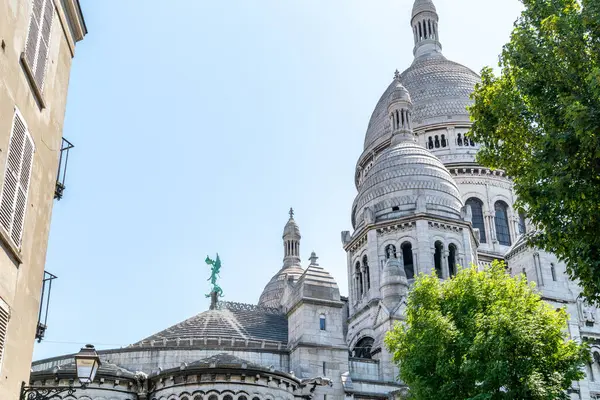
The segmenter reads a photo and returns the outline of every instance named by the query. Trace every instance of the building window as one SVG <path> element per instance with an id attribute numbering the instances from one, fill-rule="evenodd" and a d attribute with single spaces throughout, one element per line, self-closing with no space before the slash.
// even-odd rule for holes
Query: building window
<path id="1" fill-rule="evenodd" d="M 556 278 L 556 273 L 555 266 L 552 262 L 551 265 L 551 270 L 552 280 L 554 281 L 558 280 Z"/>
<path id="2" fill-rule="evenodd" d="M 10 314 L 9 313 L 9 308 L 7 304 L 0 298 L 0 370 L 2 369 L 3 359 L 6 342 L 6 338 L 7 330 L 9 319 Z"/>
<path id="3" fill-rule="evenodd" d="M 43 89 L 49 50 L 49 45 L 51 30 L 54 13 L 54 5 L 52 0 L 32 0 L 32 12 L 29 25 L 29 29 L 24 54 L 24 58 L 31 73 L 31 77 L 37 86 L 41 93 Z"/>
<path id="4" fill-rule="evenodd" d="M 432 137 L 429 137 L 428 140 L 428 147 L 429 149 L 433 149 L 434 147 L 434 145 Z"/>
<path id="5" fill-rule="evenodd" d="M 486 243 L 486 236 L 485 227 L 482 208 L 483 204 L 482 201 L 476 198 L 470 198 L 466 201 L 466 205 L 471 206 L 472 218 L 472 222 L 473 228 L 479 229 L 480 235 L 480 243 Z"/>
<path id="6" fill-rule="evenodd" d="M 435 271 L 438 277 L 442 279 L 442 259 L 443 245 L 440 241 L 436 241 L 435 244 L 434 263 L 435 267 Z"/>
<path id="7" fill-rule="evenodd" d="M 362 284 L 363 284 L 362 274 L 360 268 L 360 263 L 361 262 L 357 261 L 355 267 L 355 279 L 356 291 L 357 301 L 363 294 L 363 288 Z"/>
<path id="8" fill-rule="evenodd" d="M 324 314 L 321 314 L 320 317 L 320 330 L 326 330 L 326 318 Z"/>
<path id="9" fill-rule="evenodd" d="M 441 137 L 441 145 L 442 147 L 446 147 L 447 143 L 446 144 L 446 139 L 444 134 L 442 134 Z"/>
<path id="10" fill-rule="evenodd" d="M 526 232 L 526 226 L 525 215 L 523 212 L 519 212 L 519 233 L 521 234 L 525 234 Z"/>
<path id="11" fill-rule="evenodd" d="M 412 250 L 412 245 L 408 242 L 404 242 L 401 246 L 402 253 L 403 259 L 404 269 L 407 279 L 410 279 L 414 278 L 414 268 Z"/>
<path id="12" fill-rule="evenodd" d="M 385 247 L 386 259 L 393 259 L 397 258 L 396 248 L 392 243 Z"/>
<path id="13" fill-rule="evenodd" d="M 462 146 L 463 145 L 463 141 L 460 133 L 458 133 L 457 136 L 457 144 L 458 146 Z"/>
<path id="14" fill-rule="evenodd" d="M 223 395 L 223 400 L 233 400 L 233 396 L 229 394 L 228 394 L 224 396 Z"/>
<path id="15" fill-rule="evenodd" d="M 366 255 L 363 258 L 363 265 L 366 282 L 366 289 L 369 290 L 370 288 L 370 272 L 369 270 L 368 259 Z"/>
<path id="16" fill-rule="evenodd" d="M 326 376 L 326 362 L 324 361 L 323 360 L 322 367 L 323 376 Z"/>
<path id="17" fill-rule="evenodd" d="M 18 111 L 15 111 L 9 145 L 3 185 L 1 194 L 0 205 L 0 224 L 10 237 L 17 248 L 21 247 L 22 233 L 25 219 L 28 191 L 30 182 L 34 151 L 35 151 L 33 140 L 22 117 Z"/>
<path id="18" fill-rule="evenodd" d="M 367 359 L 371 359 L 371 354 L 372 348 L 374 341 L 374 339 L 370 337 L 364 337 L 358 341 L 354 348 L 354 357 L 359 358 Z"/>
<path id="19" fill-rule="evenodd" d="M 448 248 L 449 253 L 448 256 L 448 263 L 449 273 L 450 277 L 455 275 L 457 270 L 456 261 L 456 252 L 457 248 L 454 244 L 450 244 Z"/>
<path id="20" fill-rule="evenodd" d="M 510 246 L 511 244 L 510 233 L 508 219 L 507 211 L 508 207 L 504 202 L 498 201 L 495 205 L 495 224 L 498 241 L 502 245 Z"/>

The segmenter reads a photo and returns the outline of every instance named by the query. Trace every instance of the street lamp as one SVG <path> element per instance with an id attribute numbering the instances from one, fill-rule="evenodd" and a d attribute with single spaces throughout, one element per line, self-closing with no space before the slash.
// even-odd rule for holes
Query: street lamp
<path id="1" fill-rule="evenodd" d="M 85 389 L 88 384 L 92 383 L 101 364 L 99 357 L 93 345 L 88 344 L 75 355 L 76 373 L 81 385 L 79 388 L 71 386 L 27 386 L 22 381 L 20 400 L 48 400 L 53 398 L 59 394 L 73 395 L 77 389 Z"/>

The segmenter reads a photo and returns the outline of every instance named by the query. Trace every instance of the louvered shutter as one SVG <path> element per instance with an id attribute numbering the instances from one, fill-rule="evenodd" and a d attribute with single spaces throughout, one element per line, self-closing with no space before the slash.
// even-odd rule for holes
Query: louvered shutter
<path id="1" fill-rule="evenodd" d="M 8 326 L 9 316 L 8 308 L 0 298 L 0 369 L 2 368 L 2 364 L 4 353 L 6 341 L 6 335 Z"/>
<path id="2" fill-rule="evenodd" d="M 54 13 L 54 9 L 53 0 L 33 0 L 31 17 L 25 51 L 25 57 L 33 75 L 35 81 L 41 91 L 43 88 L 47 63 L 50 36 Z"/>
<path id="3" fill-rule="evenodd" d="M 34 0 L 32 6 L 32 13 L 29 26 L 29 31 L 26 44 L 25 53 L 26 59 L 28 64 L 30 68 L 34 71 L 36 54 L 38 45 L 41 19 L 43 10 L 44 0 Z"/>
<path id="4" fill-rule="evenodd" d="M 5 171 L 5 176 L 2 191 L 2 197 L 0 201 L 0 224 L 10 236 L 17 247 L 20 247 L 22 235 L 33 160 L 34 148 L 34 144 L 23 119 L 17 110 L 13 120 L 13 129 L 10 140 Z"/>

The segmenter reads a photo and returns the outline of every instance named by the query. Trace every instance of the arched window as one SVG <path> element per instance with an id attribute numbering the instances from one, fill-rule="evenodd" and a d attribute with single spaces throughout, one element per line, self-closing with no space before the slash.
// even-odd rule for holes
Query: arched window
<path id="1" fill-rule="evenodd" d="M 389 244 L 391 245 L 386 246 L 386 251 L 385 249 L 386 255 L 386 259 L 390 259 L 390 258 L 394 259 L 397 258 L 396 248 L 393 244 Z"/>
<path id="2" fill-rule="evenodd" d="M 519 233 L 521 234 L 525 234 L 526 232 L 526 226 L 525 215 L 523 211 L 519 212 Z"/>
<path id="3" fill-rule="evenodd" d="M 215 394 L 211 394 L 208 398 L 208 400 L 218 400 L 218 396 Z"/>
<path id="4" fill-rule="evenodd" d="M 472 218 L 472 222 L 473 228 L 479 229 L 480 235 L 480 243 L 486 243 L 486 238 L 485 227 L 482 209 L 483 203 L 479 199 L 475 198 L 470 198 L 466 201 L 466 205 L 471 206 Z"/>
<path id="5" fill-rule="evenodd" d="M 238 400 L 247 400 L 247 397 L 244 395 L 239 395 L 238 398 Z"/>
<path id="6" fill-rule="evenodd" d="M 463 145 L 463 141 L 460 133 L 458 133 L 457 136 L 457 144 L 458 146 L 462 146 Z"/>
<path id="7" fill-rule="evenodd" d="M 356 292 L 357 298 L 358 298 L 362 297 L 363 293 L 363 289 L 362 282 L 363 284 L 362 274 L 360 268 L 360 262 L 357 261 L 355 267 Z"/>
<path id="8" fill-rule="evenodd" d="M 429 35 L 430 39 L 433 35 L 432 34 L 432 30 L 431 21 L 429 18 L 428 23 L 428 27 Z"/>
<path id="9" fill-rule="evenodd" d="M 435 148 L 439 148 L 440 147 L 440 143 L 438 135 L 435 135 L 435 139 L 434 144 L 435 142 Z"/>
<path id="10" fill-rule="evenodd" d="M 436 241 L 435 244 L 435 252 L 434 257 L 435 271 L 438 277 L 441 278 L 442 276 L 442 261 L 443 245 L 440 241 Z"/>
<path id="11" fill-rule="evenodd" d="M 433 149 L 434 147 L 434 145 L 432 137 L 429 137 L 428 140 L 428 147 L 429 149 Z"/>
<path id="12" fill-rule="evenodd" d="M 194 396 L 194 400 L 202 400 L 202 396 L 199 394 Z M 246 400 L 245 398 L 244 400 Z"/>
<path id="13" fill-rule="evenodd" d="M 354 357 L 359 358 L 367 359 L 371 359 L 371 354 L 372 348 L 374 341 L 374 339 L 370 337 L 364 337 L 358 341 L 354 348 Z"/>
<path id="14" fill-rule="evenodd" d="M 445 136 L 443 133 L 441 136 L 441 145 L 442 147 L 446 147 L 446 141 Z"/>
<path id="15" fill-rule="evenodd" d="M 223 400 L 233 400 L 233 396 L 229 394 L 227 394 L 223 396 Z"/>
<path id="16" fill-rule="evenodd" d="M 186 396 L 184 396 L 179 399 L 181 400 L 188 400 L 190 399 Z"/>
<path id="17" fill-rule="evenodd" d="M 503 245 L 510 246 L 511 244 L 510 234 L 507 211 L 508 207 L 505 202 L 499 201 L 495 205 L 495 224 L 497 237 L 500 244 Z"/>
<path id="18" fill-rule="evenodd" d="M 472 147 L 476 146 L 475 145 L 475 142 L 470 138 L 469 137 L 469 142 Z"/>
<path id="19" fill-rule="evenodd" d="M 414 268 L 412 250 L 412 245 L 408 242 L 404 242 L 401 246 L 402 253 L 404 266 L 404 269 L 407 279 L 411 279 L 414 278 Z"/>
<path id="20" fill-rule="evenodd" d="M 448 263 L 449 273 L 450 277 L 455 275 L 457 271 L 456 258 L 456 252 L 457 248 L 454 244 L 450 244 L 448 247 Z"/>
<path id="21" fill-rule="evenodd" d="M 370 288 L 370 272 L 369 270 L 368 259 L 366 255 L 363 258 L 363 263 L 364 271 L 366 282 L 366 289 L 369 290 Z"/>
<path id="22" fill-rule="evenodd" d="M 325 314 L 320 314 L 320 330 L 326 330 L 326 318 Z"/>
<path id="23" fill-rule="evenodd" d="M 551 265 L 551 270 L 552 280 L 555 281 L 557 280 L 556 275 L 556 271 L 555 266 L 552 262 L 550 265 Z"/>

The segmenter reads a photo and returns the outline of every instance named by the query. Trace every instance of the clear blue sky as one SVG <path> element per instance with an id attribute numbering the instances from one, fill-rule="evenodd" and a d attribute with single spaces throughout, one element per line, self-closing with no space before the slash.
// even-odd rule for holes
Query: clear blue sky
<path id="1" fill-rule="evenodd" d="M 398 68 L 401 72 L 412 63 L 412 33 L 409 24 L 412 0 L 242 0 L 104 1 L 81 0 L 89 33 L 78 45 L 71 76 L 64 135 L 76 145 L 70 156 L 65 197 L 54 205 L 46 269 L 59 277 L 53 286 L 46 340 L 36 345 L 34 360 L 76 351 L 87 342 L 101 349 L 125 346 L 207 309 L 208 269 L 203 258 L 219 252 L 223 262 L 221 285 L 228 300 L 255 304 L 265 284 L 281 266 L 283 254 L 281 235 L 292 205 L 302 234 L 301 253 L 305 265 L 312 249 L 337 280 L 343 295 L 347 293 L 346 261 L 339 232 L 351 229 L 350 208 L 356 192 L 353 181 L 355 163 L 361 151 L 367 124 L 375 104 Z M 478 71 L 485 65 L 496 65 L 501 46 L 505 43 L 521 7 L 517 0 L 434 0 L 440 15 L 439 29 L 445 56 Z"/>

